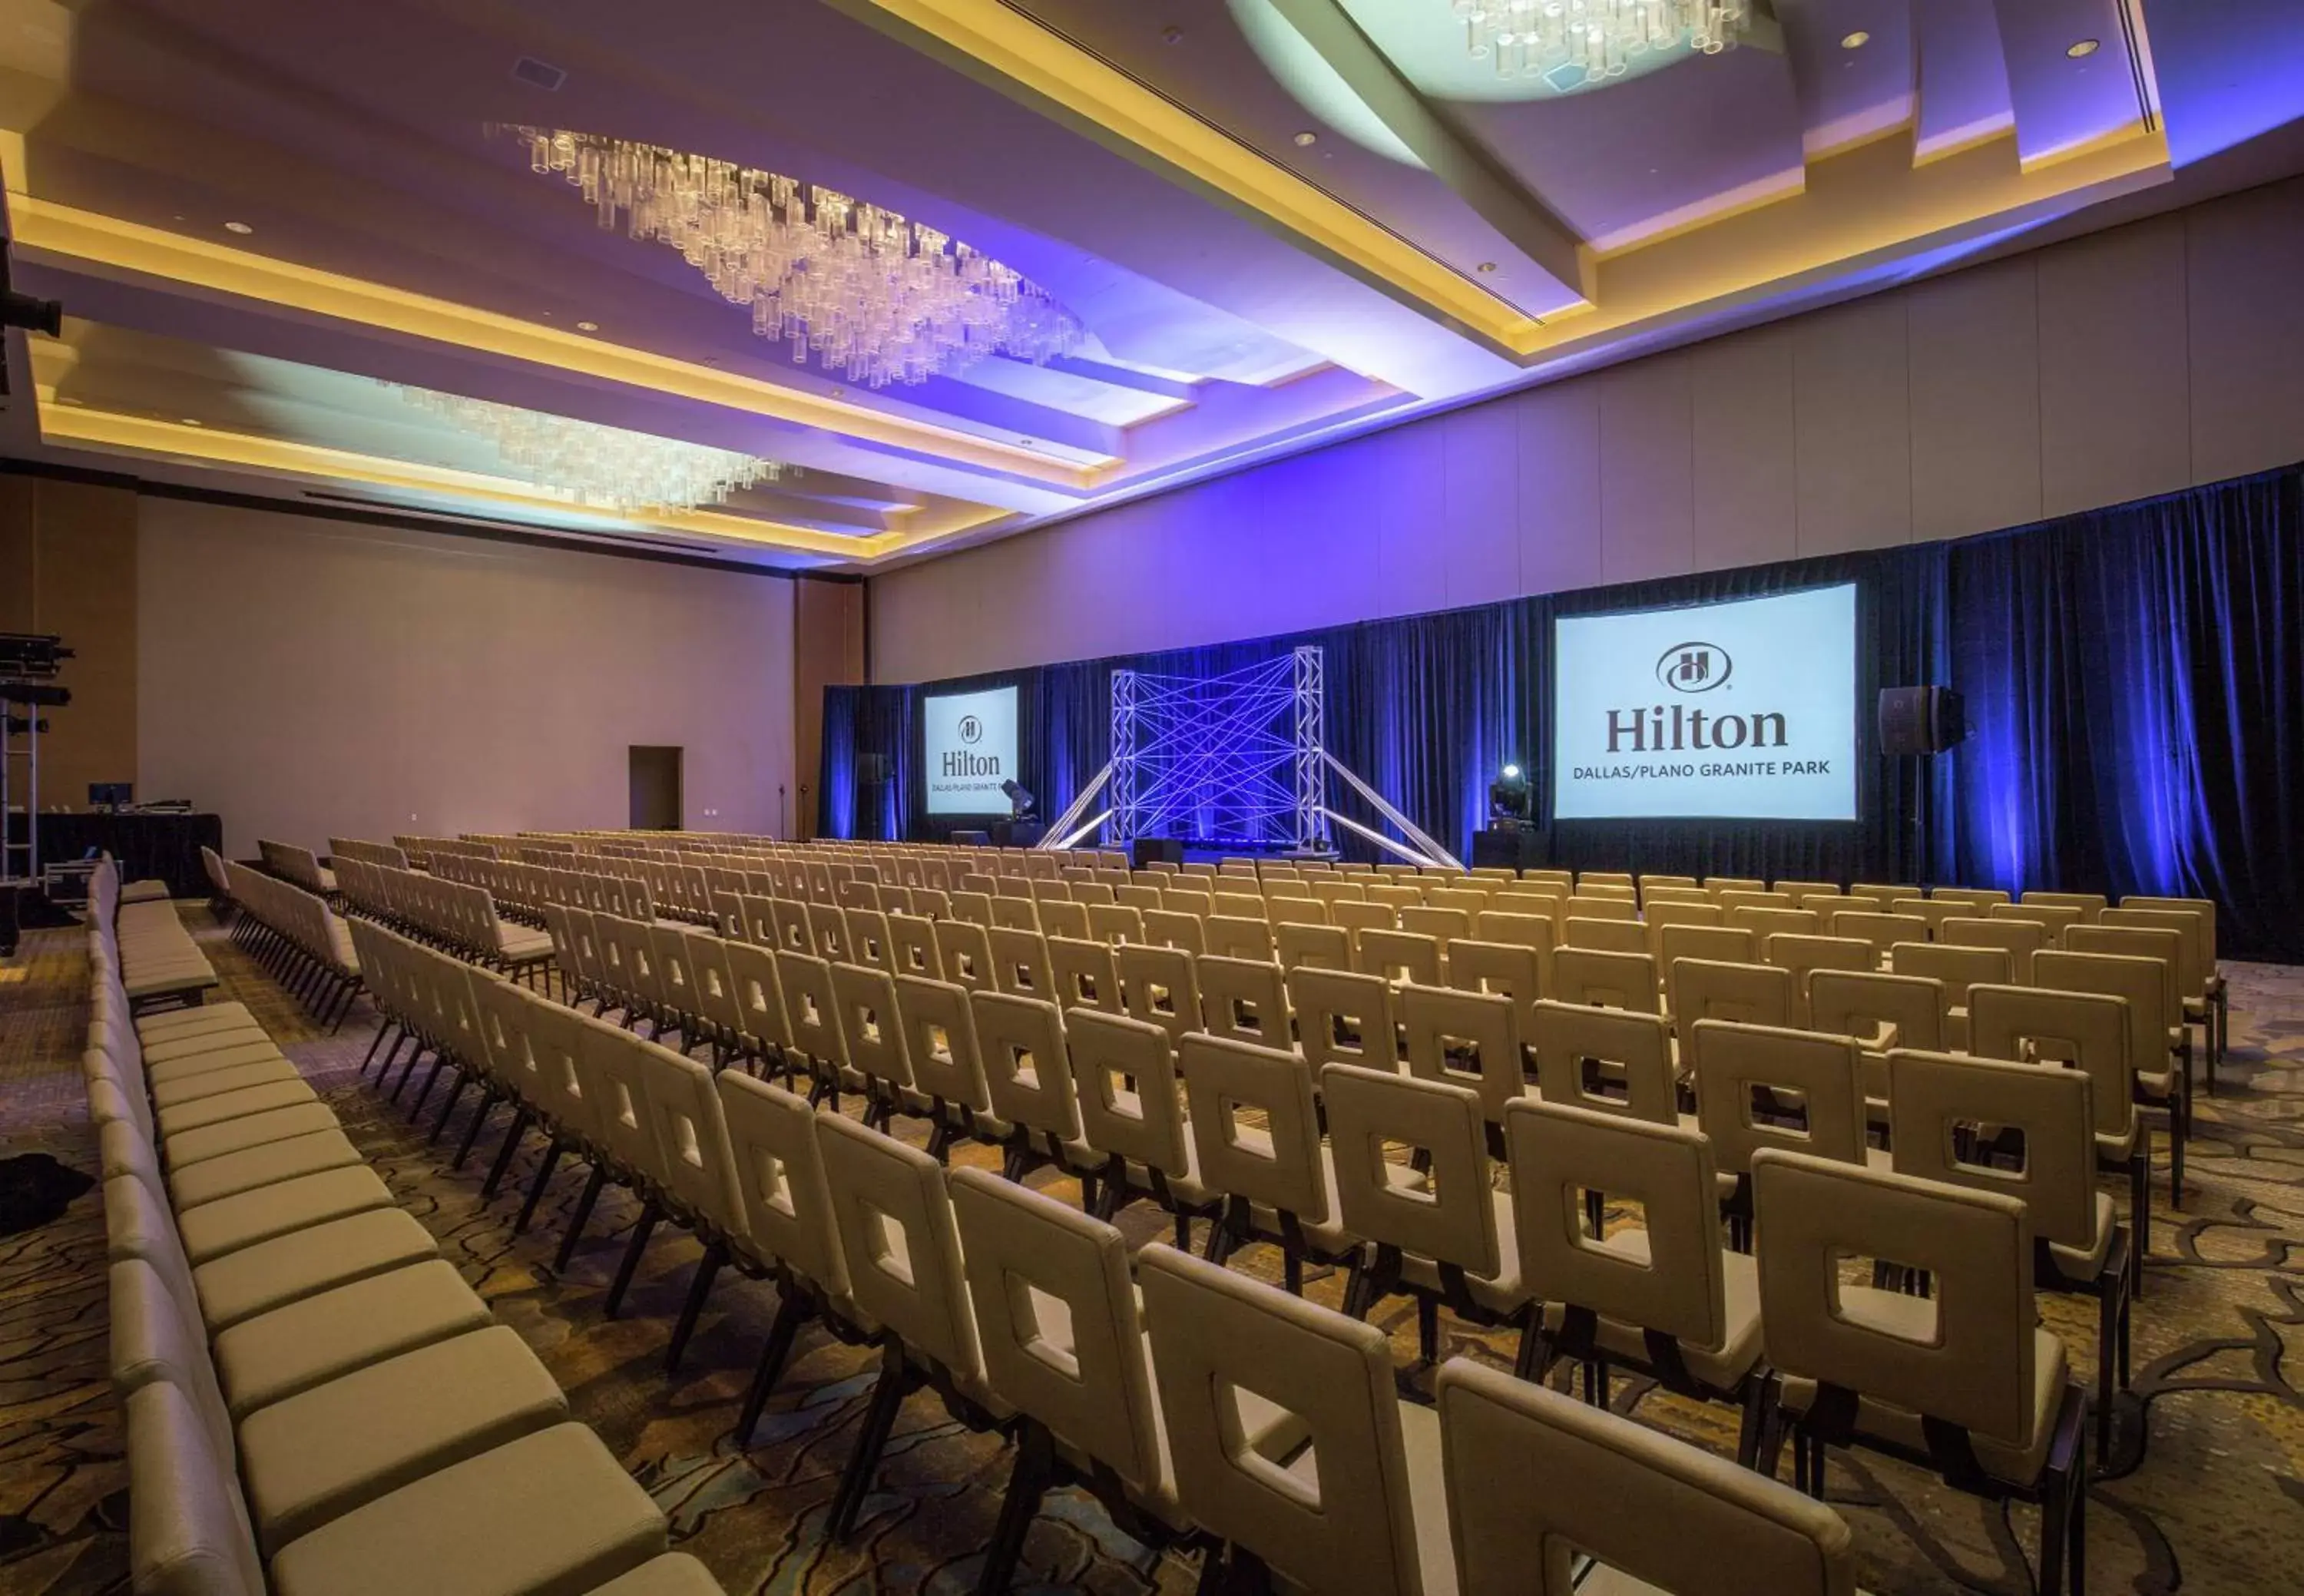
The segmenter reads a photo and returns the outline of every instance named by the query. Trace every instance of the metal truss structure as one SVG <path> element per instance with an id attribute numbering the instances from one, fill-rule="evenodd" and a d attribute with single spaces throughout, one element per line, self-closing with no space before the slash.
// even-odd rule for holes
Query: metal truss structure
<path id="1" fill-rule="evenodd" d="M 1216 677 L 1182 677 L 1122 670 L 1112 675 L 1110 805 L 1105 819 L 1106 841 L 1116 845 L 1139 836 L 1176 836 L 1212 845 L 1288 844 L 1300 848 L 1325 848 L 1327 839 L 1323 731 L 1324 675 L 1321 649 L 1307 645 L 1283 656 Z"/>

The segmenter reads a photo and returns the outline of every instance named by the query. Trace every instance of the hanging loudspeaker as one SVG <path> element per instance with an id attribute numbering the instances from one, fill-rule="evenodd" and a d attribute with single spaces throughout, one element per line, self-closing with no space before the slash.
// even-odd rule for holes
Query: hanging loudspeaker
<path id="1" fill-rule="evenodd" d="M 1938 686 L 1883 688 L 1877 699 L 1877 733 L 1881 753 L 1890 756 L 1906 756 L 1944 751 L 1957 745 L 1967 735 L 1963 699 L 1956 691 Z"/>

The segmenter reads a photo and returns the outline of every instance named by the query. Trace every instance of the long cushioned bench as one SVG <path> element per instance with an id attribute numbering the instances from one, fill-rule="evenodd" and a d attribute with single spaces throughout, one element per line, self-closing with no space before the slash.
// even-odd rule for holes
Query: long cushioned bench
<path id="1" fill-rule="evenodd" d="M 360 1156 L 328 1108 L 240 1004 L 134 1016 L 109 921 L 91 924 L 92 1017 L 83 1065 L 101 1151 L 110 1269 L 112 1373 L 127 1411 L 131 1586 L 142 1596 L 377 1596 L 416 1591 L 455 1596 L 709 1596 L 720 1588 L 699 1563 L 667 1550 L 665 1517 L 586 1425 L 570 1421 L 564 1395 L 515 1332 L 499 1323 Z"/>
<path id="2" fill-rule="evenodd" d="M 90 924 L 103 928 L 118 959 L 121 987 L 131 1004 L 199 1004 L 205 993 L 219 984 L 213 968 L 181 921 L 174 903 L 159 883 L 139 882 L 123 890 L 115 867 L 107 856 L 90 881 Z"/>

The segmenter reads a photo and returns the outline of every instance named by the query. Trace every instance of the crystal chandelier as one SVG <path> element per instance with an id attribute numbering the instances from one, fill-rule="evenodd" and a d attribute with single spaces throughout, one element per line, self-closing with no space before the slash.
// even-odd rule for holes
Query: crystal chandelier
<path id="1" fill-rule="evenodd" d="M 1624 76 L 1638 55 L 1685 45 L 1692 51 L 1715 55 L 1733 47 L 1750 24 L 1755 0 L 1447 0 L 1454 15 L 1464 22 L 1469 50 L 1475 59 L 1493 59 L 1499 76 L 1537 75 L 1563 89 L 1588 86 Z"/>
<path id="2" fill-rule="evenodd" d="M 781 476 L 787 468 L 779 461 L 429 389 L 385 383 L 407 403 L 491 444 L 508 475 L 588 505 L 626 514 L 646 511 L 685 510 L 722 501 L 734 491 Z"/>
<path id="3" fill-rule="evenodd" d="M 794 361 L 804 362 L 812 350 L 820 366 L 876 387 L 954 372 L 995 352 L 1038 364 L 1077 349 L 1084 335 L 1080 322 L 1014 270 L 929 227 L 836 191 L 771 173 L 656 146 L 563 131 L 516 126 L 501 129 L 527 141 L 532 172 L 562 174 L 595 208 L 600 226 L 613 229 L 621 215 L 627 235 L 674 247 L 726 300 L 750 307 L 755 334 L 789 342 Z"/>

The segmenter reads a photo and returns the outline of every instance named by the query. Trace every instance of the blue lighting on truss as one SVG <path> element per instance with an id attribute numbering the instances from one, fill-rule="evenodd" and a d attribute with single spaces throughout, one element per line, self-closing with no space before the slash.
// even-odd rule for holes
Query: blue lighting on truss
<path id="1" fill-rule="evenodd" d="M 1311 811 L 1317 802 L 1320 666 L 1317 649 L 1302 649 L 1217 677 L 1190 677 L 1116 671 L 1113 680 L 1113 808 L 1106 836 L 1114 844 L 1134 837 L 1176 837 L 1205 845 L 1300 844 L 1316 840 L 1323 832 Z"/>

